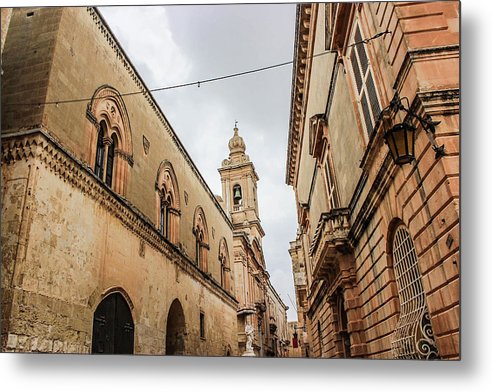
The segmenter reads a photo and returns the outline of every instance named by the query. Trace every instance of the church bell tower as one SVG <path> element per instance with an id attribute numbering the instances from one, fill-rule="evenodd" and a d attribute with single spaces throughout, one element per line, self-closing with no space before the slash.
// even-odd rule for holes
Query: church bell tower
<path id="1" fill-rule="evenodd" d="M 246 232 L 251 238 L 256 237 L 260 243 L 264 233 L 260 223 L 257 194 L 257 182 L 259 178 L 256 172 L 253 164 L 245 153 L 246 147 L 244 140 L 239 134 L 238 126 L 234 126 L 234 134 L 229 141 L 228 146 L 230 151 L 229 158 L 223 160 L 221 168 L 218 169 L 221 177 L 222 187 L 222 193 L 226 211 L 229 213 L 235 230 L 241 230 Z"/>

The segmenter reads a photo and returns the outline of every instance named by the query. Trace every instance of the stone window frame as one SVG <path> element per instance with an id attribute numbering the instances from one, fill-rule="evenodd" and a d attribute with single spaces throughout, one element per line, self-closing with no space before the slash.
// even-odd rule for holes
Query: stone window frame
<path id="1" fill-rule="evenodd" d="M 89 166 L 93 168 L 94 174 L 109 187 L 122 196 L 126 195 L 129 177 L 129 168 L 133 166 L 133 150 L 132 135 L 129 118 L 122 96 L 116 89 L 108 85 L 104 85 L 97 88 L 87 106 L 86 115 L 88 122 L 85 129 L 89 137 L 89 143 L 88 154 Z M 112 152 L 112 171 L 108 174 L 108 157 Z M 97 162 L 98 156 L 102 161 Z"/>
<path id="2" fill-rule="evenodd" d="M 226 239 L 223 236 L 219 242 L 219 254 L 218 258 L 220 266 L 221 273 L 220 278 L 221 287 L 228 292 L 230 292 L 232 287 L 231 280 L 232 280 L 230 264 L 230 256 Z"/>
<path id="3" fill-rule="evenodd" d="M 193 222 L 193 227 L 192 231 L 195 238 L 195 264 L 204 272 L 208 272 L 208 254 L 210 249 L 209 242 L 209 238 L 208 227 L 203 209 L 201 206 L 197 206 L 195 210 Z"/>
<path id="4" fill-rule="evenodd" d="M 155 184 L 155 195 L 156 227 L 163 237 L 172 243 L 177 245 L 179 241 L 180 221 L 181 214 L 180 205 L 180 195 L 178 181 L 172 164 L 167 160 L 163 160 L 160 164 L 157 172 Z"/>

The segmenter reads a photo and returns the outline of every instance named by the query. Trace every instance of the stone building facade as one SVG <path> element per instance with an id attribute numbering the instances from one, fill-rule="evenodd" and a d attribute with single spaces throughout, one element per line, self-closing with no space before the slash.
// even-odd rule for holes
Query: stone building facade
<path id="1" fill-rule="evenodd" d="M 297 7 L 296 35 L 286 181 L 295 191 L 298 216 L 298 236 L 290 245 L 298 308 L 298 323 L 307 329 L 310 355 L 317 357 L 418 358 L 458 359 L 460 355 L 459 224 L 459 2 L 451 1 L 430 3 L 392 2 L 302 4 Z M 404 165 L 396 165 L 384 140 L 386 130 L 402 122 L 416 128 L 414 161 Z M 386 115 L 392 102 L 401 102 L 409 112 L 399 109 L 390 117 Z M 432 119 L 435 132 L 424 130 Z M 444 155 L 438 150 L 444 145 Z"/>
<path id="2" fill-rule="evenodd" d="M 258 205 L 257 190 L 258 175 L 252 162 L 246 152 L 246 145 L 236 126 L 228 145 L 230 152 L 229 157 L 223 160 L 222 165 L 218 170 L 221 176 L 222 190 L 222 197 L 218 199 L 223 207 L 230 215 L 233 227 L 233 277 L 236 290 L 236 297 L 239 302 L 237 323 L 238 329 L 238 340 L 241 353 L 245 351 L 247 338 L 245 333 L 246 325 L 251 325 L 255 330 L 253 342 L 253 349 L 256 356 L 280 356 L 284 349 L 281 342 L 285 341 L 286 327 L 286 312 L 288 308 L 282 301 L 271 284 L 264 257 L 262 245 L 262 239 L 265 235 L 261 223 Z"/>
<path id="3" fill-rule="evenodd" d="M 2 32 L 2 282 L 2 322 L 1 345 L 3 351 L 161 354 L 172 355 L 242 355 L 238 339 L 238 290 L 234 274 L 236 233 L 231 215 L 209 188 L 143 81 L 95 8 L 17 8 L 12 11 L 8 30 Z"/>
<path id="4" fill-rule="evenodd" d="M 265 317 L 268 323 L 266 338 L 266 343 L 267 347 L 266 352 L 266 356 L 273 357 L 286 357 L 288 353 L 289 339 L 287 315 L 288 306 L 285 305 L 272 285 L 270 281 L 268 281 L 267 290 L 267 311 Z"/>

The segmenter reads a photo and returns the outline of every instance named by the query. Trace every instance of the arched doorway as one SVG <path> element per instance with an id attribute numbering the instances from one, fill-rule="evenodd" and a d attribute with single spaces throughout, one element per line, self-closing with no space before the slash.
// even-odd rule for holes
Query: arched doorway
<path id="1" fill-rule="evenodd" d="M 181 304 L 177 298 L 172 303 L 168 314 L 166 332 L 166 355 L 184 355 L 185 349 L 185 319 L 183 310 Z"/>
<path id="2" fill-rule="evenodd" d="M 124 297 L 119 293 L 113 293 L 103 299 L 96 309 L 93 320 L 92 349 L 92 354 L 133 354 L 134 344 L 134 325 L 130 309 Z"/>

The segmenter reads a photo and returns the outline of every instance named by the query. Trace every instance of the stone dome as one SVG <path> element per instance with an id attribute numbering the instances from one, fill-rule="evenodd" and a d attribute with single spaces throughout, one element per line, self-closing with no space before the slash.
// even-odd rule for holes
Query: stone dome
<path id="1" fill-rule="evenodd" d="M 240 153 L 244 154 L 246 147 L 245 143 L 242 137 L 238 135 L 238 129 L 236 126 L 234 129 L 234 134 L 232 138 L 230 139 L 228 144 L 230 151 L 231 155 L 236 153 Z"/>

